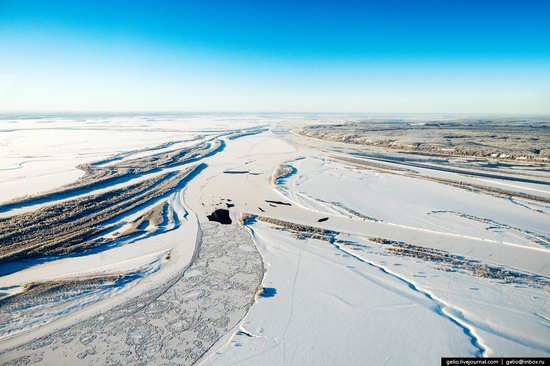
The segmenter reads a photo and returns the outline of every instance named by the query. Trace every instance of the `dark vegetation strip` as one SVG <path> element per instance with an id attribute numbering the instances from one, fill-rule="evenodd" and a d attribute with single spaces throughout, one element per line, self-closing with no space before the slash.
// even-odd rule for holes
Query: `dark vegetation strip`
<path id="1" fill-rule="evenodd" d="M 196 170 L 196 165 L 178 173 L 166 173 L 130 186 L 72 200 L 39 209 L 35 211 L 7 218 L 0 221 L 0 263 L 17 260 L 57 255 L 64 255 L 92 248 L 102 244 L 97 237 L 110 229 L 106 224 L 110 221 L 170 192 L 179 185 Z"/>
<path id="2" fill-rule="evenodd" d="M 163 152 L 148 156 L 119 162 L 111 165 L 103 166 L 97 166 L 93 164 L 82 164 L 77 167 L 84 171 L 85 175 L 73 183 L 61 187 L 52 191 L 32 196 L 26 196 L 0 204 L 0 212 L 5 212 L 15 208 L 44 203 L 67 198 L 77 194 L 85 194 L 114 184 L 132 179 L 144 174 L 159 172 L 163 169 L 175 167 L 180 165 L 194 162 L 209 155 L 214 153 L 223 148 L 223 141 L 219 140 L 215 140 L 212 142 L 204 142 L 191 147 L 179 149 L 167 152 Z"/>

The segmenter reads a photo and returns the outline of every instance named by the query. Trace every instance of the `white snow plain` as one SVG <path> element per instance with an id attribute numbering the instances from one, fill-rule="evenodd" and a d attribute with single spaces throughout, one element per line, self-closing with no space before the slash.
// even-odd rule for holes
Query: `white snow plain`
<path id="1" fill-rule="evenodd" d="M 403 154 L 422 167 L 369 159 L 369 153 L 384 158 L 385 151 L 365 151 L 360 147 L 309 139 L 289 133 L 292 127 L 345 120 L 349 116 L 229 116 L 213 115 L 149 116 L 15 118 L 0 120 L 3 153 L 0 159 L 0 202 L 55 189 L 82 176 L 76 165 L 94 162 L 102 165 L 188 146 L 209 139 L 222 139 L 225 147 L 201 160 L 206 166 L 182 188 L 118 220 L 121 228 L 129 226 L 133 219 L 162 201 L 173 207 L 179 219 L 178 225 L 141 235 L 98 252 L 50 260 L 13 270 L 0 263 L 0 286 L 5 298 L 16 295 L 26 283 L 132 271 L 163 257 L 156 269 L 121 291 L 103 291 L 93 299 L 74 297 L 80 305 L 64 315 L 55 308 L 37 322 L 21 314 L 17 332 L 0 341 L 0 358 L 7 361 L 31 355 L 24 345 L 160 287 L 191 262 L 207 215 L 220 208 L 228 209 L 234 230 L 245 230 L 255 243 L 262 258 L 265 271 L 260 290 L 247 314 L 231 331 L 220 335 L 216 343 L 195 360 L 202 364 L 231 365 L 437 364 L 443 356 L 550 356 L 550 226 L 548 205 L 526 199 L 513 200 L 425 179 L 421 176 L 451 179 L 548 197 L 549 179 L 543 177 L 544 185 L 492 178 L 488 179 L 440 170 L 451 165 L 476 170 L 465 158 L 442 162 Z M 332 241 L 301 237 L 287 228 L 261 220 L 251 221 L 241 227 L 239 219 L 243 213 L 336 232 Z M 153 355 L 129 354 L 133 361 L 157 364 L 169 361 L 161 346 Z M 335 156 L 361 158 L 389 169 L 370 169 L 336 160 Z M 292 167 L 293 173 L 272 183 L 271 175 L 282 163 Z M 62 365 L 67 348 L 47 349 L 49 361 L 57 358 Z M 531 169 L 527 166 L 502 171 L 502 176 L 520 177 Z M 51 202 L 2 212 L 4 217 L 46 206 Z M 256 131 L 234 139 L 227 132 L 245 129 Z M 424 255 L 430 249 L 456 260 L 448 263 L 440 257 Z M 394 174 L 396 167 L 415 170 L 418 176 Z M 126 341 L 126 332 L 112 338 L 113 346 Z M 246 263 L 227 263 L 228 268 L 244 267 Z M 108 361 L 100 354 L 92 354 L 99 363 Z M 215 316 L 206 308 L 201 311 L 213 320 Z M 386 239 L 397 244 L 383 244 L 375 238 Z M 387 158 L 401 156 L 394 151 Z M 0 310 L 0 319 L 8 319 Z"/>

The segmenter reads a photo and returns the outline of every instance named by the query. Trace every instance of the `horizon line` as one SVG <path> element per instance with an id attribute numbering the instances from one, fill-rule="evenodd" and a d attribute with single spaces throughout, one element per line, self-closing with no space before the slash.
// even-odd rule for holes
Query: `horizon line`
<path id="1" fill-rule="evenodd" d="M 149 111 L 88 111 L 84 110 L 74 111 L 69 110 L 51 111 L 27 111 L 15 110 L 11 111 L 0 111 L 0 115 L 18 115 L 22 114 L 31 115 L 51 115 L 60 114 L 95 115 L 106 114 L 118 115 L 156 114 L 160 115 L 179 114 L 306 114 L 329 115 L 343 115 L 341 114 L 356 115 L 427 115 L 442 116 L 442 115 L 465 116 L 521 116 L 544 117 L 550 117 L 550 113 L 510 113 L 488 112 L 351 112 L 341 111 L 327 112 L 305 111 L 201 111 L 191 110 L 187 111 L 183 110 Z"/>

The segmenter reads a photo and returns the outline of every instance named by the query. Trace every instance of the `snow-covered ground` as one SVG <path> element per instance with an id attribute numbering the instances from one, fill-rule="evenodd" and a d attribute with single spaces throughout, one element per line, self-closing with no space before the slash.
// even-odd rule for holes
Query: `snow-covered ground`
<path id="1" fill-rule="evenodd" d="M 473 274 L 459 265 L 442 268 L 439 261 L 399 255 L 388 251 L 387 246 L 368 240 L 373 232 L 366 225 L 363 233 L 339 233 L 341 243 L 310 239 L 298 239 L 265 223 L 257 222 L 249 225 L 268 269 L 263 284 L 273 296 L 259 297 L 237 333 L 206 360 L 206 364 L 437 364 L 442 355 L 479 356 L 547 356 L 550 352 L 549 284 L 509 283 L 502 276 L 486 277 Z M 542 243 L 533 242 L 532 236 L 548 237 L 549 227 L 544 213 L 537 213 L 502 199 L 428 181 L 350 167 L 324 158 L 308 157 L 289 162 L 294 171 L 275 187 L 293 204 L 305 209 L 315 219 L 329 219 L 310 225 L 326 227 L 338 231 L 344 228 L 337 223 L 331 224 L 336 218 L 344 217 L 365 223 L 409 230 L 409 242 L 429 244 L 431 240 L 444 240 L 449 233 L 474 238 L 480 243 L 491 240 L 494 250 L 501 252 L 499 245 L 513 244 L 510 256 L 529 256 L 521 246 L 539 248 L 535 254 L 549 260 L 550 249 Z M 477 263 L 494 263 L 495 252 L 488 251 L 485 256 L 470 258 Z M 523 262 L 522 270 L 535 274 L 539 268 L 535 260 Z M 489 223 L 473 221 L 472 216 L 493 220 Z"/>
<path id="2" fill-rule="evenodd" d="M 270 290 L 253 307 L 233 339 L 205 363 L 219 365 L 236 364 L 259 365 L 301 364 L 320 365 L 348 364 L 419 364 L 428 362 L 434 365 L 441 355 L 477 356 L 480 347 L 474 343 L 475 339 L 464 332 L 463 328 L 441 313 L 440 303 L 429 298 L 419 291 L 410 288 L 408 283 L 365 262 L 359 261 L 326 242 L 317 240 L 295 240 L 286 233 L 274 230 L 263 224 L 253 224 L 254 238 L 267 264 L 263 287 Z"/>
<path id="3" fill-rule="evenodd" d="M 550 226 L 548 222 L 550 211 L 543 213 L 533 211 L 499 198 L 445 185 L 440 183 L 409 177 L 351 167 L 325 159 L 309 158 L 297 160 L 291 164 L 298 172 L 290 176 L 282 187 L 282 192 L 292 201 L 303 207 L 317 211 L 353 216 L 353 212 L 372 219 L 399 226 L 423 229 L 430 231 L 469 236 L 493 241 L 515 243 L 533 247 L 550 247 Z"/>
<path id="4" fill-rule="evenodd" d="M 69 297 L 70 312 L 64 313 L 47 302 L 39 318 L 37 308 L 18 314 L 17 329 L 28 330 L 0 340 L 0 358 L 7 361 L 29 356 L 45 364 L 134 363 L 161 364 L 167 362 L 217 364 L 296 364 L 319 365 L 348 364 L 438 364 L 441 356 L 550 356 L 550 232 L 547 176 L 528 167 L 496 171 L 503 179 L 475 176 L 481 163 L 463 158 L 441 160 L 350 146 L 293 135 L 289 130 L 307 124 L 333 122 L 345 116 L 222 116 L 210 115 L 166 116 L 54 117 L 43 119 L 1 119 L 2 144 L 0 163 L 0 202 L 59 188 L 83 176 L 77 165 L 87 163 L 102 167 L 119 166 L 134 159 L 185 149 L 205 141 L 222 141 L 222 147 L 198 160 L 154 170 L 107 185 L 35 202 L 31 201 L 4 210 L 1 217 L 9 217 L 140 181 L 159 174 L 179 172 L 191 163 L 202 163 L 201 169 L 178 188 L 106 223 L 114 228 L 101 235 L 110 245 L 66 256 L 0 263 L 0 290 L 8 300 L 26 292 L 25 284 L 123 274 L 149 268 L 127 286 L 101 288 L 83 295 L 77 291 Z M 176 218 L 155 226 L 149 222 L 130 237 L 117 237 L 120 232 L 136 230 L 135 222 L 160 204 L 169 206 Z M 540 197 L 539 201 L 454 185 L 451 180 Z M 207 216 L 220 209 L 228 209 L 231 225 L 208 222 Z M 292 173 L 273 182 L 272 174 L 284 163 Z M 105 315 L 118 318 L 107 333 L 100 331 Z M 244 237 L 252 238 L 260 255 L 251 255 L 251 246 L 238 246 Z M 258 268 L 265 270 L 260 291 L 255 295 Z M 341 157 L 366 160 L 372 166 L 348 163 Z M 225 255 L 215 248 L 218 239 L 231 251 Z M 67 333 L 85 341 L 63 341 Z M 307 230 L 327 233 L 313 239 Z M 242 224 L 242 214 L 258 218 Z M 94 336 L 82 334 L 92 323 Z M 180 326 L 173 328 L 174 316 L 181 317 Z M 172 348 L 173 344 L 185 344 L 186 349 Z M 0 306 L 0 319 L 8 316 Z"/>
<path id="5" fill-rule="evenodd" d="M 131 276 L 115 285 L 93 289 L 73 290 L 66 302 L 60 301 L 50 302 L 37 299 L 30 305 L 22 302 L 20 312 L 10 310 L 10 315 L 0 314 L 3 321 L 0 340 L 17 343 L 33 335 L 28 332 L 48 332 L 49 327 L 34 328 L 53 322 L 53 327 L 72 323 L 90 313 L 111 307 L 129 297 L 135 296 L 174 276 L 191 261 L 195 248 L 198 226 L 196 214 L 189 212 L 184 201 L 185 186 L 166 197 L 152 200 L 126 215 L 120 216 L 111 223 L 113 229 L 102 236 L 106 239 L 115 239 L 110 245 L 74 255 L 3 262 L 0 266 L 0 299 L 24 292 L 29 285 L 83 279 L 93 276 Z M 128 117 L 121 116 L 57 117 L 34 119 L 0 119 L 0 133 L 4 136 L 0 158 L 0 203 L 24 196 L 42 193 L 76 181 L 82 174 L 77 165 L 87 163 L 107 168 L 112 164 L 186 148 L 201 142 L 214 139 L 227 133 L 261 125 L 258 121 L 245 116 L 228 117 L 196 115 L 175 117 L 160 116 Z M 10 217 L 64 202 L 68 200 L 97 194 L 143 181 L 152 175 L 168 172 L 177 172 L 183 167 L 175 167 L 143 176 L 136 175 L 130 179 L 44 200 L 31 201 L 2 210 L 1 217 Z M 159 226 L 149 225 L 128 236 L 118 238 L 112 235 L 129 229 L 134 221 L 159 204 L 166 204 L 173 213 L 173 219 Z M 27 331 L 27 335 L 15 337 L 23 331 Z M 11 321 L 14 315 L 18 321 Z"/>

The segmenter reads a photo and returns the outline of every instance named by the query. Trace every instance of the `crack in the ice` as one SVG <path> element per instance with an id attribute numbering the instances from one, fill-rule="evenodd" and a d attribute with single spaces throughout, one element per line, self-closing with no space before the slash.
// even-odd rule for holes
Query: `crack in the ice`
<path id="1" fill-rule="evenodd" d="M 471 344 L 476 348 L 475 357 L 485 357 L 490 350 L 487 346 L 483 344 L 481 338 L 475 334 L 475 329 L 467 324 L 466 318 L 465 320 L 463 316 L 458 316 L 451 313 L 448 309 L 454 310 L 452 307 L 446 304 L 427 291 L 420 288 L 410 281 L 396 273 L 392 272 L 386 268 L 373 262 L 367 260 L 343 248 L 336 242 L 332 242 L 331 244 L 340 251 L 345 253 L 360 261 L 378 269 L 382 272 L 391 276 L 407 285 L 412 290 L 422 295 L 437 304 L 434 308 L 437 314 L 445 318 L 460 328 L 463 332 L 470 340 Z"/>

